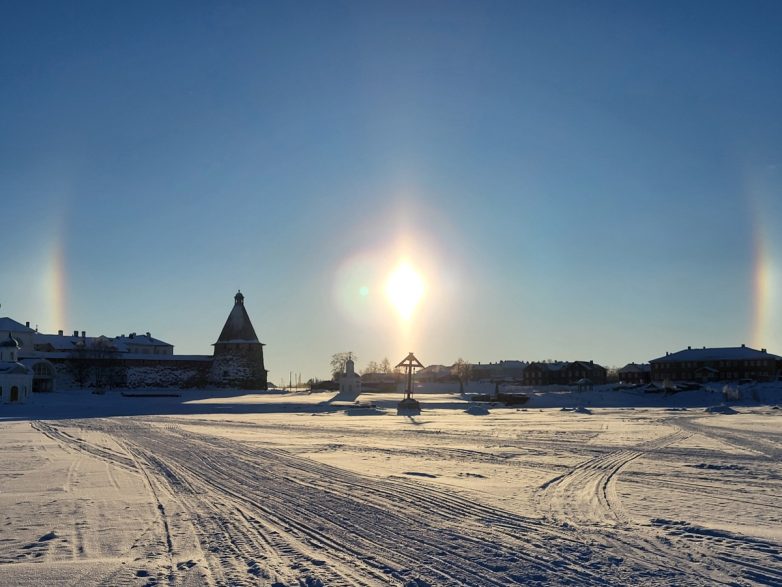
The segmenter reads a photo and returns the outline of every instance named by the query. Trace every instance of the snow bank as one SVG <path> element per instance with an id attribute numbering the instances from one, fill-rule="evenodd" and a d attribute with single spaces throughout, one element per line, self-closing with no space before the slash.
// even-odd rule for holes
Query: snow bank
<path id="1" fill-rule="evenodd" d="M 709 413 L 730 415 L 740 413 L 735 410 L 729 406 L 723 405 L 716 406 L 712 406 L 705 408 L 705 412 Z"/>
<path id="2" fill-rule="evenodd" d="M 468 414 L 478 416 L 489 415 L 490 413 L 489 409 L 484 406 L 482 406 L 475 404 L 471 404 L 463 411 Z"/>

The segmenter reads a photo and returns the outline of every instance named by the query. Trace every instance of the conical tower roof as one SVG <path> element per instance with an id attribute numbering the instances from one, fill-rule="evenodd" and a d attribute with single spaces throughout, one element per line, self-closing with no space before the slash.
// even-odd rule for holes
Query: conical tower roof
<path id="1" fill-rule="evenodd" d="M 258 339 L 248 314 L 244 306 L 244 295 L 239 291 L 235 296 L 235 304 L 229 315 L 218 339 L 217 343 L 259 343 Z"/>

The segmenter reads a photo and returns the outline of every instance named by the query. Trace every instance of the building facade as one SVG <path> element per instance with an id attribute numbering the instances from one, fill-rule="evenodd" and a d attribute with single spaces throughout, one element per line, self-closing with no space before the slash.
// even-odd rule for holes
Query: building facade
<path id="1" fill-rule="evenodd" d="M 746 379 L 761 381 L 775 381 L 782 373 L 782 357 L 769 353 L 766 349 L 756 350 L 743 344 L 739 347 L 704 348 L 694 349 L 692 347 L 651 360 L 651 378 L 655 381 L 728 381 Z"/>
<path id="2" fill-rule="evenodd" d="M 42 333 L 7 317 L 0 318 L 0 335 L 13 338 L 18 345 L 18 365 L 14 369 L 27 368 L 33 377 L 30 389 L 37 392 L 54 391 L 59 388 L 152 387 L 171 387 L 192 388 L 210 385 L 217 387 L 237 387 L 247 389 L 266 389 L 267 375 L 263 358 L 263 344 L 259 342 L 244 306 L 244 297 L 239 291 L 234 299 L 234 306 L 214 347 L 213 355 L 175 355 L 173 345 L 151 336 L 150 332 L 109 337 L 105 336 L 88 336 L 84 330 L 67 334 L 61 330 L 54 334 Z"/>
<path id="3" fill-rule="evenodd" d="M 268 373 L 264 365 L 263 348 L 264 344 L 259 341 L 244 304 L 244 296 L 239 290 L 234 298 L 234 305 L 214 346 L 214 351 L 209 378 L 210 383 L 248 389 L 265 390 L 268 386 Z"/>
<path id="4" fill-rule="evenodd" d="M 605 384 L 607 379 L 607 369 L 593 361 L 575 361 L 571 362 L 534 362 L 527 365 L 522 374 L 522 384 L 528 386 L 559 385 L 574 385 L 583 380 L 589 380 L 590 384 L 600 385 Z"/>
<path id="5" fill-rule="evenodd" d="M 640 384 L 649 383 L 651 380 L 651 368 L 649 364 L 643 364 L 629 363 L 617 371 L 620 382 L 630 384 Z"/>

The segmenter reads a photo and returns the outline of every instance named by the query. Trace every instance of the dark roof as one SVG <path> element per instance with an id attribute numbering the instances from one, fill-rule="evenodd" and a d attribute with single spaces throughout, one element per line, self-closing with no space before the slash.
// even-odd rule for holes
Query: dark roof
<path id="1" fill-rule="evenodd" d="M 565 367 L 567 363 L 557 361 L 557 362 L 548 363 L 544 362 L 533 362 L 528 365 L 527 369 L 532 368 L 532 369 L 539 368 L 545 371 L 556 371 L 560 370 Z"/>
<path id="2" fill-rule="evenodd" d="M 782 357 L 768 353 L 764 350 L 757 350 L 743 345 L 740 347 L 732 347 L 710 348 L 695 349 L 689 348 L 684 350 L 651 360 L 650 363 L 658 363 L 691 361 L 695 362 L 704 361 L 733 360 L 771 359 L 780 360 Z"/>
<path id="3" fill-rule="evenodd" d="M 235 295 L 235 304 L 229 315 L 217 341 L 218 343 L 237 342 L 252 342 L 259 343 L 258 339 L 248 314 L 244 306 L 244 297 L 240 292 Z"/>
<path id="4" fill-rule="evenodd" d="M 572 361 L 565 366 L 569 367 L 574 366 L 579 366 L 588 370 L 603 369 L 605 368 L 598 364 L 597 364 L 592 361 Z"/>
<path id="5" fill-rule="evenodd" d="M 650 372 L 650 365 L 646 364 L 629 363 L 618 371 L 620 373 L 646 373 Z"/>

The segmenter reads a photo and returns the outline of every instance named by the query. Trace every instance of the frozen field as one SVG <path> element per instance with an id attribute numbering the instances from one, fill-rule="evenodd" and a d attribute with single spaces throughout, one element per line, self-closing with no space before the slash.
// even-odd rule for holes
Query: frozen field
<path id="1" fill-rule="evenodd" d="M 665 398 L 625 393 L 543 394 L 532 398 L 526 409 L 494 408 L 484 416 L 465 414 L 465 401 L 441 388 L 420 396 L 425 409 L 420 417 L 396 417 L 392 396 L 362 396 L 376 401 L 378 410 L 347 410 L 328 403 L 334 394 L 238 396 L 183 393 L 182 398 L 132 398 L 61 393 L 35 397 L 30 405 L 0 407 L 0 585 L 472 585 L 782 585 L 782 410 L 775 409 L 782 392 L 769 384 L 754 391 L 754 402 L 735 406 L 736 414 L 708 413 L 703 407 L 720 403 L 718 394 L 694 391 Z M 559 408 L 589 405 L 589 411 Z"/>

